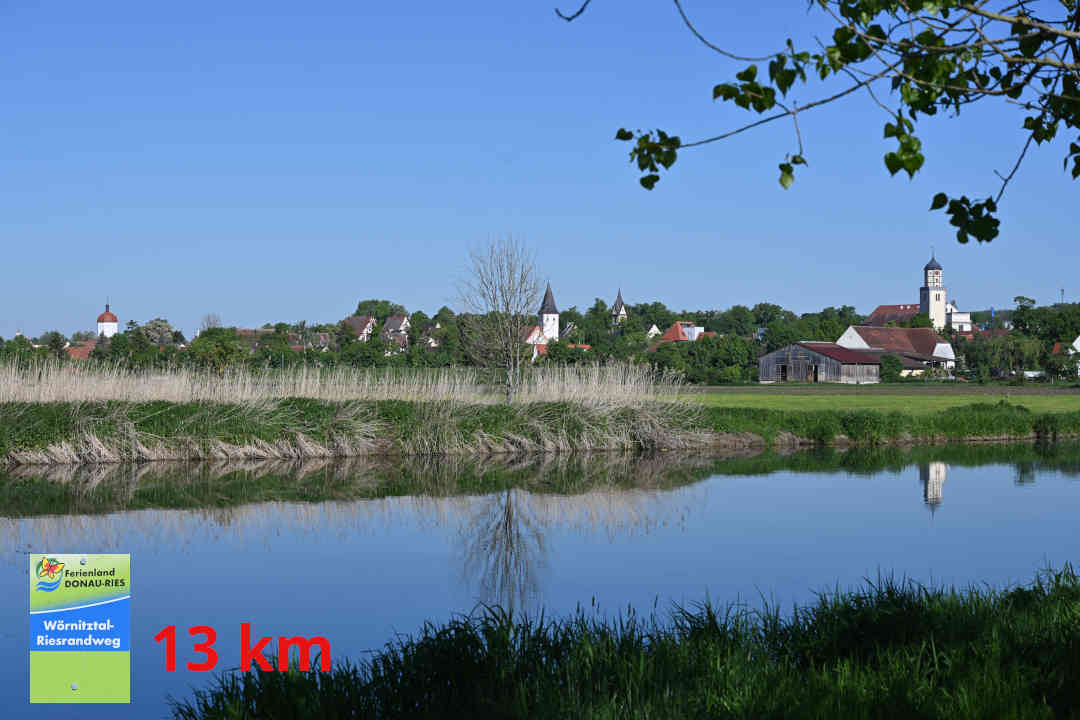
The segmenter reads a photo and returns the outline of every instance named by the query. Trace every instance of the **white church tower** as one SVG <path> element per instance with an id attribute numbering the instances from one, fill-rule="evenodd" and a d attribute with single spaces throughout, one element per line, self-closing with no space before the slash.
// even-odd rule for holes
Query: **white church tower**
<path id="1" fill-rule="evenodd" d="M 550 341 L 555 341 L 559 339 L 559 313 L 555 303 L 549 282 L 539 311 L 539 324 L 543 340 L 540 344 L 546 344 Z"/>
<path id="2" fill-rule="evenodd" d="M 97 329 L 98 335 L 106 338 L 110 338 L 118 332 L 118 317 L 110 311 L 110 305 L 106 303 L 104 312 L 97 317 Z"/>
<path id="3" fill-rule="evenodd" d="M 943 285 L 942 276 L 942 267 L 932 254 L 932 258 L 924 267 L 924 285 L 920 289 L 920 312 L 928 314 L 933 328 L 938 331 L 942 330 L 946 324 L 946 289 Z"/>

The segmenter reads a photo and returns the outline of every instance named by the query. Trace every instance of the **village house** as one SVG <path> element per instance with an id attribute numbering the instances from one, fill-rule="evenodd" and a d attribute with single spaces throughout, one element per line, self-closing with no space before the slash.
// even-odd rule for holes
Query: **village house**
<path id="1" fill-rule="evenodd" d="M 716 337 L 715 331 L 705 331 L 703 327 L 697 326 L 692 322 L 688 321 L 676 321 L 660 338 L 658 341 L 648 348 L 649 352 L 655 351 L 661 344 L 672 342 L 693 342 L 699 340 L 704 337 Z"/>
<path id="2" fill-rule="evenodd" d="M 384 340 L 392 347 L 388 354 L 405 351 L 408 346 L 408 334 L 411 326 L 409 318 L 405 315 L 388 317 L 384 323 L 381 335 Z"/>
<path id="3" fill-rule="evenodd" d="M 376 323 L 376 318 L 372 316 L 363 316 L 353 315 L 345 318 L 342 322 L 354 331 L 358 339 L 362 342 L 367 342 L 370 338 L 374 330 Z"/>

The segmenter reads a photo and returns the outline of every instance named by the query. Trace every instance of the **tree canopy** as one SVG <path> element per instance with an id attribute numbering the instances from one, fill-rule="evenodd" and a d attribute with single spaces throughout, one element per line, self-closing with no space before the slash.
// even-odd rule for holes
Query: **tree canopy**
<path id="1" fill-rule="evenodd" d="M 791 119 L 794 145 L 778 163 L 780 185 L 786 190 L 794 183 L 796 167 L 808 165 L 798 121 L 801 114 L 863 93 L 884 112 L 883 136 L 896 145 L 883 156 L 884 165 L 892 176 L 902 171 L 913 178 L 925 161 L 915 124 L 924 117 L 950 111 L 955 118 L 964 107 L 995 102 L 1017 108 L 1021 133 L 1016 163 L 1008 173 L 997 173 L 996 190 L 980 199 L 936 193 L 930 203 L 930 210 L 945 210 L 960 242 L 993 240 L 999 233 L 998 204 L 1031 145 L 1054 141 L 1062 129 L 1068 136 L 1063 166 L 1075 180 L 1080 173 L 1080 118 L 1080 14 L 1076 0 L 1009 0 L 966 2 L 962 0 L 811 0 L 810 4 L 829 16 L 834 27 L 829 44 L 820 41 L 808 51 L 789 38 L 780 47 L 752 58 L 715 45 L 696 28 L 678 0 L 672 2 L 690 33 L 705 46 L 742 67 L 731 78 L 712 87 L 712 97 L 762 117 L 710 137 L 688 141 L 662 129 L 634 130 L 619 127 L 614 139 L 633 143 L 629 157 L 641 172 L 640 184 L 649 191 L 676 162 L 680 151 L 715 143 L 775 121 Z M 796 84 L 822 84 L 819 98 L 800 105 L 786 98 Z M 585 0 L 573 14 L 556 13 L 568 22 L 580 16 L 593 0 Z M 825 84 L 835 79 L 842 84 L 826 89 Z"/>

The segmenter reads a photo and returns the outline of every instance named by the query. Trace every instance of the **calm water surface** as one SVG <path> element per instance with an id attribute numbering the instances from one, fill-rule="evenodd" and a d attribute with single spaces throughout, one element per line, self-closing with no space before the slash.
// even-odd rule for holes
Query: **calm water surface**
<path id="1" fill-rule="evenodd" d="M 437 467 L 386 470 L 367 466 L 233 469 L 200 467 L 168 470 L 122 469 L 0 476 L 0 635 L 5 651 L 0 673 L 0 705 L 12 717 L 169 717 L 166 696 L 186 697 L 211 676 L 184 671 L 184 659 L 202 659 L 184 648 L 185 627 L 208 624 L 218 629 L 219 670 L 239 664 L 239 623 L 250 622 L 256 635 L 321 635 L 331 640 L 333 657 L 361 658 L 399 633 L 412 633 L 426 620 L 442 621 L 486 601 L 560 615 L 595 603 L 602 613 L 614 614 L 629 607 L 646 614 L 700 601 L 791 604 L 811 601 L 816 591 L 851 587 L 880 573 L 957 586 L 1029 582 L 1036 570 L 1080 559 L 1080 536 L 1075 531 L 1080 503 L 1080 448 L 1041 451 L 1029 447 L 938 449 L 899 453 L 661 463 L 597 460 L 532 467 Z M 133 702 L 131 706 L 32 706 L 27 703 L 27 555 L 29 551 L 132 553 L 133 574 Z M 162 648 L 152 638 L 166 624 L 179 627 L 179 672 L 165 673 Z"/>

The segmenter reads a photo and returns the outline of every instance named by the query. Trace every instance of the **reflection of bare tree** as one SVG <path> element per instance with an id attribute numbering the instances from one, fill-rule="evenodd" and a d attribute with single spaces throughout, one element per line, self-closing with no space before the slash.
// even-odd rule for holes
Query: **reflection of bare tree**
<path id="1" fill-rule="evenodd" d="M 1016 463 L 1015 469 L 1014 484 L 1020 486 L 1034 484 L 1036 479 L 1036 463 L 1029 461 Z"/>
<path id="2" fill-rule="evenodd" d="M 483 602 L 500 605 L 508 610 L 527 607 L 539 594 L 538 572 L 547 565 L 545 541 L 541 527 L 530 511 L 522 490 L 510 489 L 487 497 L 480 509 L 462 529 L 465 546 L 464 570 L 467 581 L 477 582 L 483 591 Z"/>

